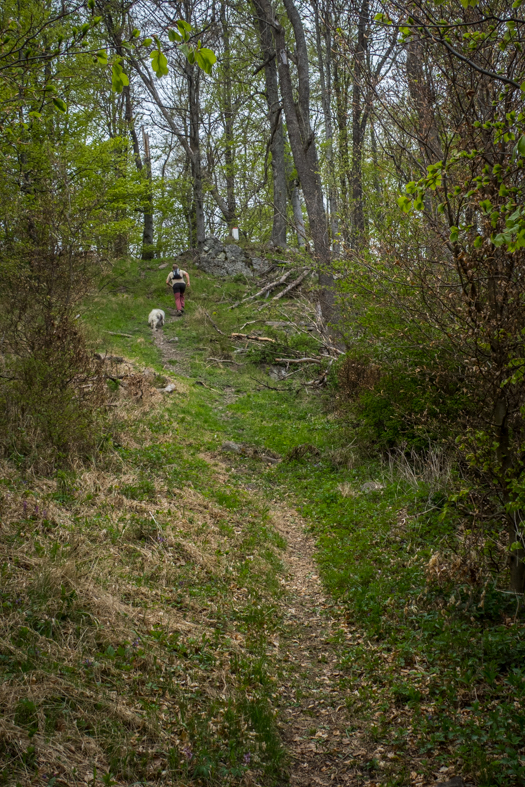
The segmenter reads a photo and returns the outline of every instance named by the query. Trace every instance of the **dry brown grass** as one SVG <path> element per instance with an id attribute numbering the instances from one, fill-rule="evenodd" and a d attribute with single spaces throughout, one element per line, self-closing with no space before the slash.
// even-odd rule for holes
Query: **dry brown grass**
<path id="1" fill-rule="evenodd" d="M 93 773 L 114 775 L 113 785 L 141 781 L 184 785 L 184 762 L 189 760 L 188 718 L 220 729 L 225 707 L 239 695 L 240 687 L 229 663 L 243 654 L 246 632 L 238 630 L 234 621 L 249 600 L 250 591 L 237 577 L 235 566 L 243 561 L 244 518 L 220 507 L 190 487 L 178 490 L 176 499 L 161 467 L 150 475 L 151 499 L 133 499 L 125 492 L 140 483 L 141 474 L 115 455 L 106 459 L 105 466 L 78 469 L 70 480 L 42 478 L 33 473 L 23 477 L 5 461 L 2 465 L 3 490 L 0 494 L 0 559 L 2 575 L 0 598 L 0 665 L 4 679 L 0 693 L 0 783 L 27 785 L 45 783 L 54 775 L 56 786 L 92 783 Z M 144 378 L 133 389 L 133 401 L 129 405 L 130 385 L 125 391 L 121 416 L 123 443 L 144 445 L 160 440 L 144 426 L 128 431 L 145 405 L 150 408 L 163 399 Z M 265 558 L 256 555 L 252 567 L 254 580 L 267 569 Z M 216 642 L 211 663 L 201 657 L 210 642 Z M 231 531 L 226 538 L 219 524 L 227 519 Z M 264 583 L 258 583 L 258 596 L 264 598 Z M 247 746 L 254 733 L 246 731 Z M 211 711 L 218 697 L 221 707 Z"/>
<path id="2" fill-rule="evenodd" d="M 380 368 L 369 361 L 347 357 L 338 369 L 338 378 L 340 395 L 343 400 L 354 400 L 362 390 L 371 390 L 379 381 L 381 377 L 381 372 Z"/>

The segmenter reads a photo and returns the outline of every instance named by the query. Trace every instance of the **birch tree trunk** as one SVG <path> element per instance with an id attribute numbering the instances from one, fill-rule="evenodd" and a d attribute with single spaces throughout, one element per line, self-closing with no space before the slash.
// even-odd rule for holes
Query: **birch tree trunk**
<path id="1" fill-rule="evenodd" d="M 291 188 L 291 201 L 298 244 L 300 248 L 304 247 L 306 244 L 306 232 L 302 212 L 299 187 L 296 181 Z"/>

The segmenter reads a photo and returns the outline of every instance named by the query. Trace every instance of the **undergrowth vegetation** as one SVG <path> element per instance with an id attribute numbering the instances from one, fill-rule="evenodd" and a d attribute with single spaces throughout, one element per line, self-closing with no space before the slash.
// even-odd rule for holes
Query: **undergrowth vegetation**
<path id="1" fill-rule="evenodd" d="M 318 368 L 303 366 L 289 378 L 275 379 L 276 348 L 266 355 L 255 341 L 232 342 L 231 332 L 256 331 L 297 356 L 317 352 L 306 303 L 298 299 L 283 305 L 230 307 L 247 291 L 245 283 L 217 281 L 195 270 L 184 320 L 169 320 L 161 336 L 153 337 L 145 321 L 151 307 L 170 309 L 161 271 L 130 263 L 88 305 L 89 323 L 102 356 L 118 353 L 127 363 L 111 373 L 116 426 L 96 462 L 60 469 L 47 478 L 5 463 L 2 490 L 2 625 L 0 662 L 3 678 L 0 731 L 4 783 L 34 784 L 112 783 L 269 785 L 286 783 L 289 766 L 279 730 L 279 681 L 284 678 L 267 640 L 282 628 L 283 582 L 281 561 L 285 544 L 271 520 L 279 505 L 296 506 L 318 541 L 318 565 L 344 625 L 334 644 L 340 656 L 339 681 L 348 712 L 348 736 L 364 736 L 367 748 L 354 753 L 359 783 L 389 786 L 430 783 L 441 767 L 471 778 L 479 785 L 520 785 L 524 779 L 524 616 L 516 597 L 505 592 L 506 555 L 496 522 L 481 532 L 469 527 L 464 508 L 477 503 L 461 492 L 464 479 L 445 443 L 401 428 L 405 390 L 380 387 L 385 378 L 380 368 L 359 367 L 360 404 L 348 392 L 354 372 L 332 375 L 324 394 L 306 386 Z M 378 401 L 389 404 L 388 390 L 397 393 L 391 406 L 392 438 L 372 420 Z M 225 455 L 221 450 L 227 440 L 254 450 Z M 157 392 L 170 379 L 176 388 L 171 395 Z M 366 440 L 375 428 L 378 441 Z"/>
<path id="2" fill-rule="evenodd" d="M 286 764 L 276 726 L 271 698 L 276 675 L 265 655 L 265 638 L 278 622 L 275 612 L 282 543 L 263 509 L 242 496 L 242 517 L 214 481 L 206 463 L 195 455 L 183 456 L 171 439 L 171 419 L 134 411 L 130 416 L 122 445 L 103 467 L 81 468 L 48 480 L 32 480 L 5 466 L 2 496 L 2 627 L 0 661 L 3 678 L 0 748 L 2 755 L 0 783 L 10 784 L 14 772 L 21 784 L 103 782 L 113 784 L 147 780 L 173 783 L 182 778 L 237 785 L 249 768 L 265 784 L 276 783 Z M 192 487 L 191 477 L 200 479 L 201 492 Z"/>

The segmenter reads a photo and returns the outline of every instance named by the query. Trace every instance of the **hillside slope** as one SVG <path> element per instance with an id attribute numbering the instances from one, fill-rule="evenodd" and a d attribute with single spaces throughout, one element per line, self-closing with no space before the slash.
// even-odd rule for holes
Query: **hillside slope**
<path id="1" fill-rule="evenodd" d="M 185 317 L 176 319 L 164 285 L 165 271 L 151 267 L 123 267 L 88 306 L 87 318 L 115 394 L 115 426 L 93 462 L 47 479 L 5 463 L 2 490 L 2 581 L 0 733 L 1 784 L 225 785 L 432 785 L 462 773 L 471 784 L 520 784 L 523 778 L 522 645 L 523 624 L 514 601 L 485 586 L 482 602 L 465 581 L 451 598 L 451 582 L 458 584 L 444 547 L 448 531 L 438 502 L 447 475 L 359 459 L 352 444 L 356 437 L 339 412 L 336 387 L 322 387 L 332 358 L 315 326 L 315 311 L 305 295 L 279 301 L 255 300 L 230 308 L 257 289 L 256 284 L 240 278 L 225 282 L 194 271 Z M 146 325 L 150 308 L 164 308 L 169 318 L 163 330 L 155 333 Z"/>

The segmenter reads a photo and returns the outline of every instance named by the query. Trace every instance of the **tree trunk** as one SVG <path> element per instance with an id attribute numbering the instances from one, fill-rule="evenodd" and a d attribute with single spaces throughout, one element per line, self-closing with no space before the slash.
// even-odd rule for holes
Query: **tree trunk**
<path id="1" fill-rule="evenodd" d="M 227 222 L 230 235 L 233 226 L 237 226 L 237 212 L 235 192 L 235 160 L 234 115 L 233 109 L 232 96 L 231 56 L 229 30 L 225 4 L 221 1 L 220 14 L 224 49 L 223 66 L 222 70 L 224 87 L 223 98 L 223 115 L 225 146 L 225 170 L 227 197 Z"/>
<path id="2" fill-rule="evenodd" d="M 146 198 L 146 206 L 144 210 L 144 216 L 142 260 L 150 260 L 155 257 L 153 245 L 154 241 L 153 206 L 152 177 L 151 161 L 149 141 L 149 137 L 143 128 L 144 157 L 147 181 L 148 186 Z"/>
<path id="3" fill-rule="evenodd" d="M 382 196 L 383 194 L 379 174 L 379 167 L 376 135 L 373 121 L 371 121 L 370 126 L 372 161 L 373 183 L 375 194 L 376 192 L 377 204 L 375 215 L 376 223 L 381 224 L 384 219 L 384 213 L 382 201 Z"/>
<path id="4" fill-rule="evenodd" d="M 341 197 L 340 204 L 340 217 L 342 238 L 346 244 L 350 244 L 350 236 L 349 227 L 350 223 L 349 212 L 349 191 L 347 179 L 350 169 L 348 126 L 349 115 L 348 108 L 348 80 L 346 74 L 340 69 L 337 58 L 334 62 L 334 87 L 336 110 L 338 149 L 338 162 L 340 193 Z"/>
<path id="5" fill-rule="evenodd" d="M 334 168 L 333 143 L 333 134 L 331 108 L 332 79 L 331 72 L 331 42 L 330 25 L 325 23 L 324 31 L 325 47 L 325 54 L 323 50 L 323 44 L 321 34 L 321 25 L 319 16 L 318 1 L 314 0 L 314 9 L 317 49 L 321 90 L 321 95 L 325 129 L 326 155 L 328 174 L 328 194 L 329 216 L 330 235 L 334 251 L 339 252 L 338 233 L 337 193 L 333 177 Z"/>
<path id="6" fill-rule="evenodd" d="M 361 249 L 365 243 L 365 221 L 362 166 L 364 139 L 368 114 L 364 106 L 364 94 L 363 83 L 365 58 L 368 45 L 367 33 L 369 24 L 369 0 L 363 0 L 359 14 L 357 33 L 357 42 L 354 60 L 354 71 L 352 93 L 352 156 L 351 179 L 352 213 L 352 225 L 351 242 L 354 249 Z"/>
<path id="7" fill-rule="evenodd" d="M 309 223 L 309 227 L 319 268 L 319 281 L 321 285 L 320 299 L 323 316 L 326 321 L 333 324 L 337 321 L 333 289 L 333 278 L 330 272 L 331 258 L 327 225 L 315 138 L 310 122 L 310 92 L 308 54 L 304 28 L 299 13 L 292 0 L 283 0 L 286 12 L 293 28 L 296 46 L 298 81 L 298 101 L 295 100 L 284 28 L 276 21 L 269 0 L 263 0 L 267 19 L 274 31 L 280 83 L 289 138 L 295 165 L 304 195 Z"/>
<path id="8" fill-rule="evenodd" d="M 199 249 L 205 241 L 205 227 L 202 171 L 199 127 L 200 121 L 200 73 L 197 66 L 186 64 L 185 69 L 188 85 L 190 114 L 189 112 L 190 128 L 189 141 L 191 152 L 191 164 L 193 188 L 193 207 L 195 219 L 196 244 Z"/>
<path id="9" fill-rule="evenodd" d="M 273 191 L 273 218 L 271 239 L 273 244 L 282 247 L 286 246 L 287 222 L 287 192 L 284 136 L 281 115 L 281 107 L 279 96 L 275 49 L 272 31 L 266 20 L 263 6 L 259 0 L 253 0 L 257 18 L 265 75 L 265 88 L 270 128 L 270 145 Z"/>
<path id="10" fill-rule="evenodd" d="M 306 244 L 306 234 L 302 211 L 300 197 L 300 191 L 297 182 L 294 182 L 291 191 L 291 202 L 293 211 L 294 221 L 297 237 L 299 247 L 304 247 Z"/>

